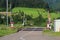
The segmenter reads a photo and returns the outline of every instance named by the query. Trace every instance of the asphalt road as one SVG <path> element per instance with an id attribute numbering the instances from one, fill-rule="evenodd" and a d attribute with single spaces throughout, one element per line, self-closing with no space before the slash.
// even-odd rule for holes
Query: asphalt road
<path id="1" fill-rule="evenodd" d="M 36 31 L 34 30 L 38 30 L 33 28 L 31 32 L 31 30 L 27 31 L 26 32 L 26 28 L 24 31 L 20 31 L 14 34 L 9 35 L 2 37 L 0 37 L 0 40 L 60 40 L 60 37 L 56 37 L 45 35 L 41 32 L 43 31 Z M 39 28 L 39 30 L 40 30 L 40 29 Z"/>

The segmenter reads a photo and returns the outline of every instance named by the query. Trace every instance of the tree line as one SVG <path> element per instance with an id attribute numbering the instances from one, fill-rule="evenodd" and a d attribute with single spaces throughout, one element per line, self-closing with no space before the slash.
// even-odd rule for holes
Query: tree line
<path id="1" fill-rule="evenodd" d="M 8 1 L 10 7 L 10 2 L 12 4 L 12 8 L 17 7 L 27 7 L 40 8 L 47 8 L 47 6 L 48 6 L 46 2 L 43 1 L 45 0 L 8 0 L 9 2 Z M 6 8 L 6 0 L 0 0 L 0 8 Z"/>

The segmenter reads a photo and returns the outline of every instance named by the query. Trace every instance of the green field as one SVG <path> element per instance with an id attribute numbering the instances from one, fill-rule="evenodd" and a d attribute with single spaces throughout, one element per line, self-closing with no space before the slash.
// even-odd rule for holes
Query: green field
<path id="1" fill-rule="evenodd" d="M 33 17 L 34 18 L 38 17 L 39 16 L 38 12 L 39 10 L 39 13 L 44 17 L 42 18 L 47 18 L 48 16 L 47 17 L 48 13 L 45 9 L 41 8 L 31 8 L 21 7 L 17 7 L 13 9 L 12 12 L 14 13 L 18 13 L 19 11 L 23 11 L 24 13 Z M 53 12 L 52 11 L 51 16 L 52 21 L 55 17 L 56 18 L 60 17 L 60 13 L 58 13 Z"/>
<path id="2" fill-rule="evenodd" d="M 15 14 L 19 13 L 21 11 L 22 13 L 22 11 L 27 15 L 31 16 L 34 20 L 33 19 L 34 22 L 33 23 L 38 26 L 38 25 L 44 27 L 42 26 L 46 27 L 46 25 L 48 18 L 48 11 L 45 10 L 47 9 L 39 8 L 31 8 L 21 7 L 17 7 L 13 9 L 12 8 L 12 12 Z M 52 25 L 54 22 L 54 20 L 59 18 L 60 20 L 60 12 L 52 12 L 50 13 L 51 17 L 51 19 Z M 41 17 L 39 17 L 40 15 Z M 40 18 L 42 17 L 42 19 Z M 41 16 L 41 15 L 42 15 L 43 16 Z"/>
<path id="3" fill-rule="evenodd" d="M 39 16 L 37 9 L 38 11 L 39 9 L 39 13 L 43 14 L 41 13 L 43 13 L 44 16 L 46 12 L 44 9 L 34 8 L 28 8 L 22 7 L 18 7 L 16 8 L 15 8 L 11 11 L 15 12 L 19 12 L 19 10 L 24 12 L 26 14 L 31 16 L 32 14 L 33 18 L 35 18 Z"/>

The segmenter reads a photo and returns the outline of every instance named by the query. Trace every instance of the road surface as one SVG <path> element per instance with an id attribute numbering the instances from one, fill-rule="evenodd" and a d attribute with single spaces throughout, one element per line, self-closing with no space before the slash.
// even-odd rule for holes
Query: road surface
<path id="1" fill-rule="evenodd" d="M 0 40 L 60 40 L 60 37 L 52 37 L 52 36 L 44 35 L 41 30 L 39 29 L 39 31 L 36 31 L 36 29 L 32 29 L 32 30 L 28 29 L 29 31 L 26 31 L 26 29 L 24 31 L 20 31 L 16 33 L 15 34 L 8 35 L 3 37 L 0 37 Z M 33 31 L 32 31 L 33 30 Z M 35 30 L 35 31 L 34 31 Z"/>

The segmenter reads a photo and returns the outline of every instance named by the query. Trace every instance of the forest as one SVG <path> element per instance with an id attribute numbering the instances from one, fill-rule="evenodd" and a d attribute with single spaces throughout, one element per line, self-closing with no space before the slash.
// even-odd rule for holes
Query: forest
<path id="1" fill-rule="evenodd" d="M 10 8 L 10 3 L 12 6 L 12 8 L 17 7 L 23 7 L 36 8 L 47 8 L 48 10 L 49 6 L 49 5 L 47 1 L 43 0 L 8 0 L 9 2 L 8 3 Z M 6 11 L 6 0 L 0 0 L 0 11 Z"/>

